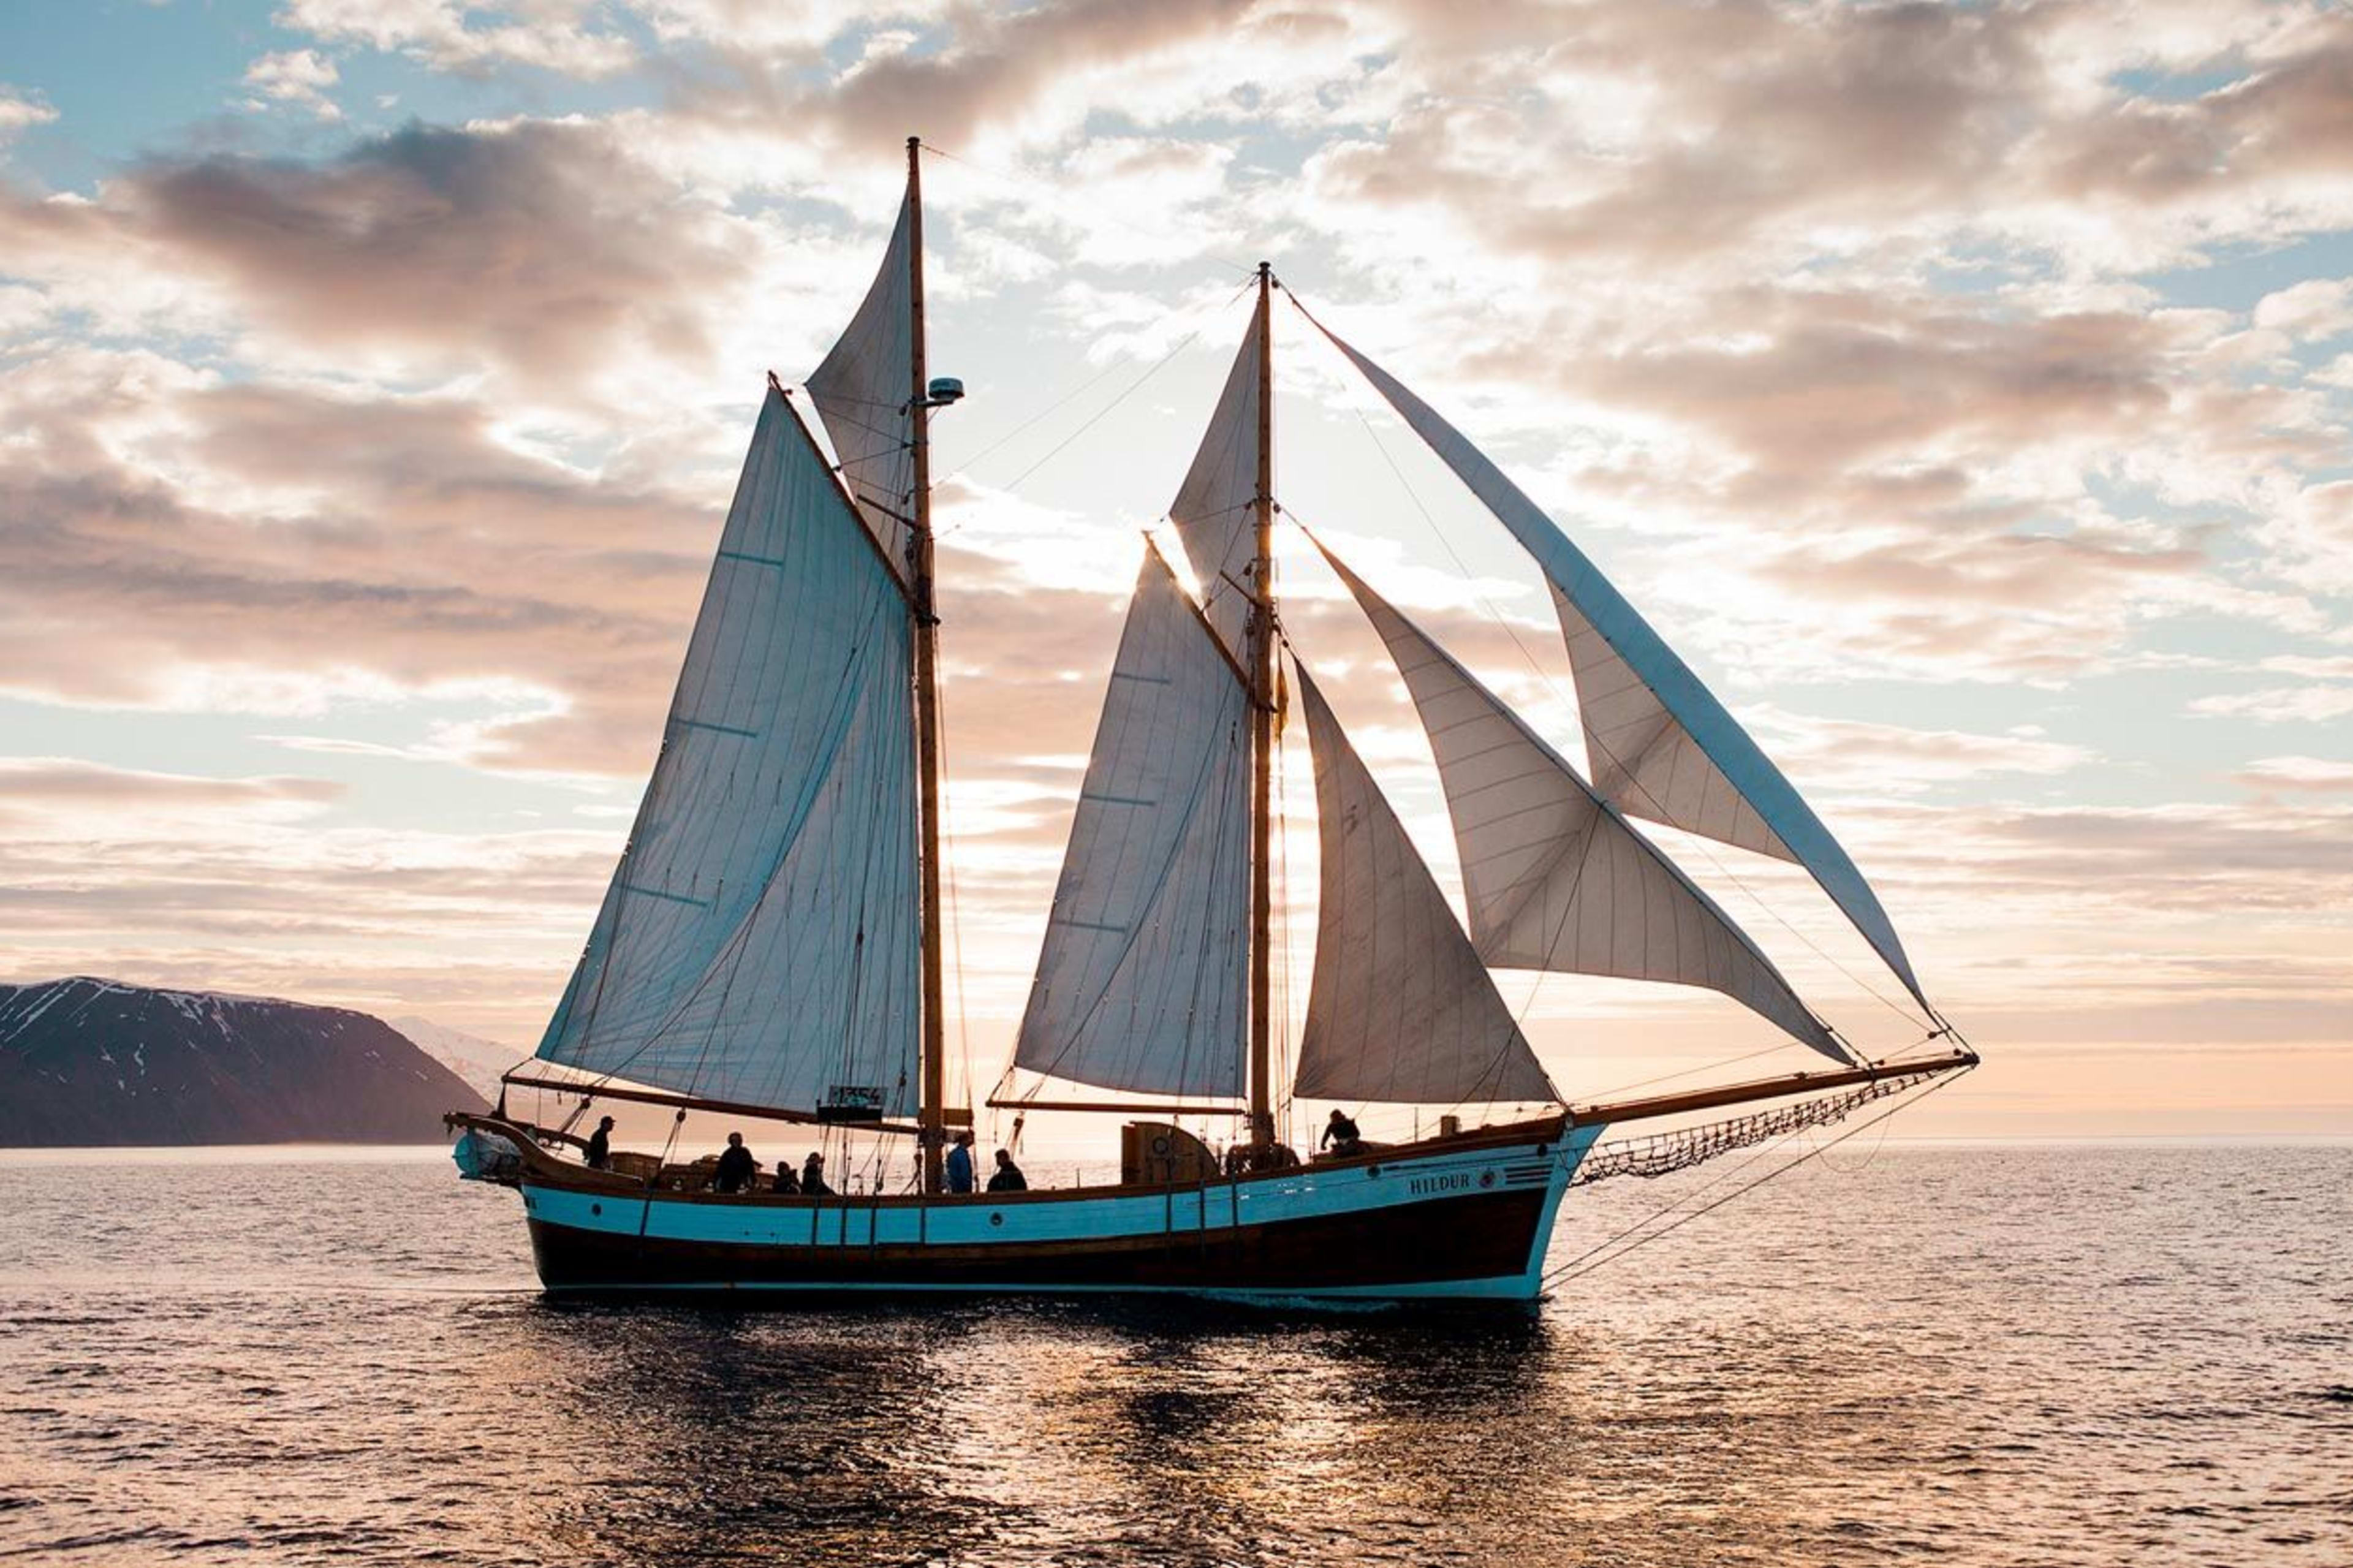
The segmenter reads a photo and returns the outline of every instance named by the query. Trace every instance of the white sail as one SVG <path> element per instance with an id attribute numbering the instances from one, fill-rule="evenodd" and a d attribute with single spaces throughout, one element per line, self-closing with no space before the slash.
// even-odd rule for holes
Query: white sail
<path id="1" fill-rule="evenodd" d="M 1322 854 L 1317 945 L 1294 1084 L 1295 1096 L 1343 1100 L 1437 1103 L 1553 1100 L 1557 1096 L 1429 870 L 1303 665 L 1298 675 L 1314 761 Z"/>
<path id="2" fill-rule="evenodd" d="M 1547 582 L 1570 658 L 1593 782 L 1601 795 L 1626 812 L 1746 849 L 1794 862 L 1796 856 L 1692 735 L 1665 708 L 1557 584 Z"/>
<path id="3" fill-rule="evenodd" d="M 1408 619 L 1325 552 L 1385 642 L 1407 684 L 1432 745 L 1457 836 L 1472 932 L 1480 956 L 1490 964 L 1708 986 L 1738 1000 L 1814 1049 L 1842 1061 L 1852 1059 L 1770 963 L 1709 898 L 1634 829 L 1521 720 Z"/>
<path id="4" fill-rule="evenodd" d="M 1563 616 L 1582 706 L 1604 714 L 1598 728 L 1588 723 L 1595 769 L 1614 805 L 1632 815 L 1793 860 L 1805 867 L 1925 1008 L 1927 1004 L 1889 918 L 1852 859 L 1776 766 L 1683 662 L 1549 517 L 1470 441 L 1380 367 L 1318 323 L 1320 329 L 1535 560 L 1569 613 Z"/>
<path id="5" fill-rule="evenodd" d="M 1230 652 L 1242 658 L 1253 584 L 1250 578 L 1256 553 L 1255 514 L 1261 420 L 1259 363 L 1266 321 L 1263 307 L 1254 313 L 1198 451 L 1169 511 L 1200 588 L 1204 615 Z"/>
<path id="6" fill-rule="evenodd" d="M 1099 1087 L 1146 1093 L 1228 1096 L 1240 1093 L 1249 930 L 1250 752 L 1248 692 L 1163 559 L 1148 549 L 1113 669 L 1014 1061 L 1024 1069 Z"/>
<path id="7" fill-rule="evenodd" d="M 856 315 L 807 384 L 840 463 L 841 477 L 858 500 L 860 512 L 895 569 L 905 572 L 913 497 L 913 430 L 909 369 L 913 358 L 912 261 L 913 198 L 903 205 L 881 268 Z"/>
<path id="8" fill-rule="evenodd" d="M 919 904 L 909 616 L 902 593 L 792 410 L 769 392 L 725 526 L 640 814 L 572 980 L 536 1053 L 542 1058 L 701 1097 L 810 1110 L 839 1087 L 880 1088 L 890 1113 L 912 1110 L 917 1034 Z"/>

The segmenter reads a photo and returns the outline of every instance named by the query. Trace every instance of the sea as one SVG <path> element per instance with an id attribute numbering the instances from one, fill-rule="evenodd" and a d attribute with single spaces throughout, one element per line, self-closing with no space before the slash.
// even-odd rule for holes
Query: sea
<path id="1" fill-rule="evenodd" d="M 323 1149 L 17 1152 L 0 1156 L 0 1560 L 67 1564 L 1595 1564 L 2353 1565 L 2353 1143 L 1882 1144 L 1856 1141 L 1713 1207 L 1770 1164 L 1574 1189 L 1554 1242 L 1561 1281 L 1537 1310 L 1456 1321 L 1415 1314 L 1280 1315 L 1172 1300 L 1129 1305 L 1001 1300 L 761 1311 L 555 1302 L 537 1293 L 514 1194 L 458 1182 L 438 1151 Z"/>

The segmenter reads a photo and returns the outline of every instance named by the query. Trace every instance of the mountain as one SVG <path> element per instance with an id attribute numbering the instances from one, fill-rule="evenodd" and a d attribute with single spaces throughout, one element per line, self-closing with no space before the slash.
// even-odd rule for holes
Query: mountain
<path id="1" fill-rule="evenodd" d="M 496 1100 L 502 1075 L 526 1058 L 531 1053 L 478 1037 L 420 1017 L 404 1016 L 389 1020 L 391 1026 L 454 1073 L 486 1100 Z"/>
<path id="2" fill-rule="evenodd" d="M 97 978 L 75 977 L 26 985 L 0 985 L 0 1146 L 106 1146 L 330 1141 L 375 1142 L 438 1141 L 444 1110 L 486 1109 L 480 1095 L 386 1024 L 364 1013 L 281 1000 L 146 988 Z"/>

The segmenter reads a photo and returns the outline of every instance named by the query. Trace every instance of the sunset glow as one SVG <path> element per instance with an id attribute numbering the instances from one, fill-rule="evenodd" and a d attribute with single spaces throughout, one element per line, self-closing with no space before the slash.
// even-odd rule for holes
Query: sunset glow
<path id="1" fill-rule="evenodd" d="M 1248 269 L 1262 256 L 1300 299 L 1477 438 L 1626 590 L 1809 796 L 1877 888 L 1929 993 L 1989 1060 L 1903 1127 L 1948 1135 L 2328 1133 L 2353 1121 L 2353 18 L 2337 7 L 2234 1 L 1989 7 L 1072 0 L 1021 7 L 725 0 L 224 0 L 212 5 L 112 4 L 0 16 L 0 948 L 8 981 L 83 973 L 421 1016 L 530 1050 L 571 970 L 634 810 L 766 374 L 806 376 L 867 288 L 897 204 L 907 134 L 928 144 L 931 365 L 971 392 L 935 424 L 958 1025 L 976 1097 L 997 1076 L 1026 992 L 1141 538 L 1168 506 L 1246 321 Z M 1493 523 L 1287 305 L 1275 317 L 1279 499 L 1577 758 L 1568 667 L 1541 579 Z M 1574 1097 L 1772 1047 L 1771 1026 L 1710 992 L 1502 975 L 1555 1079 Z M 1429 748 L 1379 642 L 1304 538 L 1284 530 L 1286 623 L 1449 890 L 1459 876 Z M 1918 1041 L 1896 985 L 1800 871 L 1658 833 L 1855 1043 L 1876 1054 Z M 1285 785 L 1292 1008 L 1303 1003 L 1316 863 L 1303 737 L 1293 725 Z"/>

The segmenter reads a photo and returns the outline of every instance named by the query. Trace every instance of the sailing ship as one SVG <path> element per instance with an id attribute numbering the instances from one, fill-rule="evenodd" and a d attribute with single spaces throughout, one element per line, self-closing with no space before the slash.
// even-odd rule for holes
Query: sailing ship
<path id="1" fill-rule="evenodd" d="M 1039 1191 L 949 1192 L 942 1157 L 974 1113 L 948 1095 L 942 917 L 941 748 L 929 416 L 963 389 L 926 370 L 920 142 L 909 141 L 907 187 L 881 269 L 847 330 L 804 384 L 815 418 L 771 375 L 641 805 L 578 963 L 535 1055 L 506 1085 L 569 1108 L 561 1118 L 452 1115 L 461 1173 L 519 1188 L 540 1276 L 550 1291 L 827 1293 L 868 1290 L 1171 1292 L 1280 1302 L 1533 1301 L 1556 1215 L 1574 1181 L 1654 1171 L 1832 1120 L 1977 1061 L 1930 1005 L 1877 898 L 1820 818 L 1701 681 L 1546 514 L 1459 431 L 1366 356 L 1307 317 L 1531 557 L 1552 591 L 1573 673 L 1590 772 L 1581 771 L 1361 574 L 1324 551 L 1393 658 L 1430 738 L 1459 850 L 1467 921 L 1459 918 L 1298 651 L 1289 645 L 1275 589 L 1271 268 L 1256 269 L 1256 309 L 1168 518 L 1198 592 L 1147 542 L 1113 665 L 1033 984 L 993 1110 L 1090 1112 L 1123 1118 L 1121 1179 Z M 1713 987 L 1830 1061 L 1810 1070 L 1609 1103 L 1567 1103 L 1495 986 L 1497 967 Z M 1633 819 L 1803 866 L 1926 1013 L 1925 1053 L 1866 1061 L 1799 998 L 1776 964 Z M 904 1191 L 723 1192 L 675 1146 L 690 1111 L 818 1125 L 839 1142 L 913 1140 Z M 1313 752 L 1320 888 L 1310 992 L 1286 1074 L 1277 1063 L 1271 776 L 1294 698 Z M 1282 1137 L 1293 1105 L 1440 1109 L 1433 1131 L 1379 1146 L 1350 1138 L 1302 1160 Z M 608 1100 L 672 1107 L 670 1147 L 584 1161 L 581 1117 Z M 1771 1100 L 1778 1110 L 1595 1152 L 1610 1126 Z"/>

